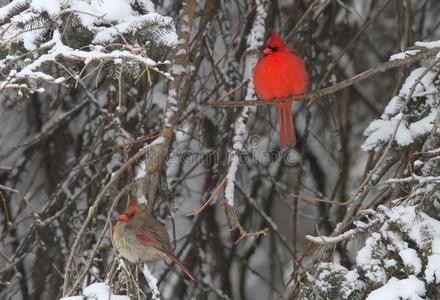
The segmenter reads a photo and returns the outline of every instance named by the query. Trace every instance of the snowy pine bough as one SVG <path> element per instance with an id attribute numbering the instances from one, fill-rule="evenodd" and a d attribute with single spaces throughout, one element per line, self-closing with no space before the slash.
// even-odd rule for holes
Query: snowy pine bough
<path id="1" fill-rule="evenodd" d="M 154 59 L 160 56 L 155 48 L 173 47 L 178 43 L 173 18 L 162 16 L 154 11 L 154 6 L 150 0 L 117 0 L 107 1 L 93 0 L 89 1 L 75 0 L 15 0 L 0 9 L 0 89 L 16 89 L 21 94 L 44 91 L 40 82 L 48 82 L 54 84 L 66 84 L 69 79 L 74 82 L 80 80 L 91 70 L 98 71 L 98 75 L 118 78 L 121 72 L 125 72 L 134 80 L 146 72 L 157 72 L 170 79 L 170 74 L 162 67 L 170 62 Z M 54 64 L 64 71 L 59 74 L 53 75 Z"/>
<path id="2" fill-rule="evenodd" d="M 307 299 L 313 299 L 317 296 L 321 299 L 367 299 L 371 300 L 392 299 L 438 299 L 440 295 L 440 222 L 425 213 L 415 205 L 402 204 L 392 208 L 380 206 L 374 216 L 369 216 L 366 222 L 371 222 L 371 218 L 379 219 L 381 224 L 374 227 L 364 246 L 358 252 L 356 258 L 356 265 L 350 270 L 336 263 L 322 263 L 318 265 L 318 277 L 308 276 L 309 283 L 304 294 Z M 366 224 L 362 222 L 358 222 L 354 225 L 361 230 Z"/>
<path id="3" fill-rule="evenodd" d="M 353 223 L 353 228 L 337 237 L 308 237 L 318 243 L 331 243 L 355 237 L 366 241 L 359 251 L 353 240 L 346 242 L 347 251 L 354 251 L 355 263 L 350 270 L 340 264 L 337 258 L 332 262 L 318 263 L 316 272 L 307 276 L 303 293 L 304 299 L 348 299 L 387 300 L 440 299 L 440 134 L 438 127 L 440 123 L 439 107 L 440 103 L 440 54 L 431 60 L 423 62 L 421 66 L 410 71 L 397 96 L 392 97 L 380 119 L 372 121 L 364 133 L 366 139 L 361 148 L 365 151 L 370 151 L 378 160 L 380 156 L 408 159 L 409 165 L 400 178 L 391 178 L 380 184 L 398 186 L 408 192 L 406 195 L 389 199 L 391 205 L 379 205 L 376 210 L 366 209 L 359 220 Z M 416 54 L 419 50 L 411 50 L 392 56 L 390 60 L 401 59 Z M 415 43 L 420 47 L 439 47 L 439 41 L 430 43 Z M 374 184 L 368 188 L 374 189 L 380 186 Z M 413 151 L 408 151 L 411 146 Z"/>
<path id="4" fill-rule="evenodd" d="M 398 146 L 403 147 L 413 144 L 431 132 L 435 121 L 439 124 L 438 109 L 440 100 L 439 93 L 439 63 L 437 57 L 433 61 L 427 62 L 425 66 L 414 69 L 406 79 L 397 95 L 392 98 L 387 105 L 381 118 L 372 122 L 365 131 L 366 140 L 362 146 L 363 150 L 368 151 L 378 149 L 389 141 L 393 135 L 394 130 L 397 130 L 394 138 Z M 419 43 L 415 45 L 423 45 L 428 48 L 439 43 Z M 398 59 L 401 56 L 391 56 L 392 60 Z M 414 49 L 404 53 L 415 54 Z"/>

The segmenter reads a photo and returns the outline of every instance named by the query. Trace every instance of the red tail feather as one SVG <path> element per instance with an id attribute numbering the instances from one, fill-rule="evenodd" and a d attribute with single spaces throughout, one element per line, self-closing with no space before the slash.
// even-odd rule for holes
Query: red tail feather
<path id="1" fill-rule="evenodd" d="M 175 256 L 172 253 L 168 252 L 167 251 L 167 256 L 175 262 L 180 268 L 190 279 L 195 281 L 197 280 L 188 268 Z"/>
<path id="2" fill-rule="evenodd" d="M 291 101 L 286 103 L 281 103 L 277 104 L 278 116 L 279 121 L 280 139 L 280 143 L 282 148 L 288 148 L 296 145 L 296 136 L 293 123 L 293 119 L 291 110 L 292 106 Z"/>

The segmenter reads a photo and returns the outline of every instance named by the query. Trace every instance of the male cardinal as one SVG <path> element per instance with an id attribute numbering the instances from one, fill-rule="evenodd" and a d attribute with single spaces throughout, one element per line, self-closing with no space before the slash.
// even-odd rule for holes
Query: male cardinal
<path id="1" fill-rule="evenodd" d="M 163 225 L 153 217 L 149 211 L 139 205 L 136 197 L 132 197 L 128 207 L 125 212 L 121 213 L 113 231 L 112 241 L 114 247 L 124 258 L 133 263 L 154 262 L 168 258 L 174 261 L 190 279 L 195 280 L 195 278 L 189 270 L 171 251 L 170 239 L 168 233 Z"/>
<path id="2" fill-rule="evenodd" d="M 263 50 L 264 55 L 257 64 L 254 70 L 253 79 L 255 88 L 258 95 L 263 101 L 268 101 L 279 98 L 285 98 L 291 96 L 304 94 L 308 85 L 308 75 L 303 60 L 299 55 L 289 48 L 276 32 L 272 32 L 271 38 L 268 42 L 267 48 Z M 278 113 L 280 132 L 280 139 L 281 147 L 285 148 L 296 145 L 296 137 L 293 125 L 292 112 L 291 114 L 292 102 L 276 103 Z"/>

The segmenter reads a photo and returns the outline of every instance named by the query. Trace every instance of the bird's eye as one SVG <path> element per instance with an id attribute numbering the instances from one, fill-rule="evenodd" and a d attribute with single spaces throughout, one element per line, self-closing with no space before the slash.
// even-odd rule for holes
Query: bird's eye
<path id="1" fill-rule="evenodd" d="M 276 47 L 269 46 L 267 47 L 273 51 L 277 51 L 277 47 Z"/>

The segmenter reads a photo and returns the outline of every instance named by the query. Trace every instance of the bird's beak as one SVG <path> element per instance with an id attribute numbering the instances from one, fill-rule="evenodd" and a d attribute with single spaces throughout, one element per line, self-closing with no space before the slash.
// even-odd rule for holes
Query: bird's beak
<path id="1" fill-rule="evenodd" d="M 263 51 L 264 55 L 267 55 L 273 52 L 272 49 L 268 48 L 265 48 Z"/>
<path id="2" fill-rule="evenodd" d="M 122 221 L 123 222 L 128 221 L 128 215 L 125 213 L 121 213 L 119 216 L 118 221 Z"/>

